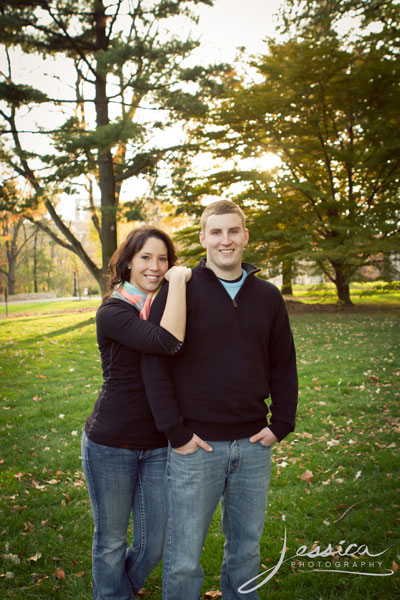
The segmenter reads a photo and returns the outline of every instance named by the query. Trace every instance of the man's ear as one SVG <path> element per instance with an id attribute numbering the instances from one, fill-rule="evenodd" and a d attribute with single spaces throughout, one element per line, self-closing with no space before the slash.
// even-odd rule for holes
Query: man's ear
<path id="1" fill-rule="evenodd" d="M 245 228 L 245 245 L 247 245 L 249 240 L 249 233 L 248 229 Z"/>
<path id="2" fill-rule="evenodd" d="M 201 231 L 200 230 L 199 239 L 201 244 L 203 248 L 206 248 L 205 241 L 205 237 L 203 232 Z"/>

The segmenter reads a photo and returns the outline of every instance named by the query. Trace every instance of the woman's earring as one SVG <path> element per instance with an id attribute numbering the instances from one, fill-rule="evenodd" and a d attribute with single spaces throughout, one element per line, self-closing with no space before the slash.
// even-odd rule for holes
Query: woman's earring
<path id="1" fill-rule="evenodd" d="M 128 270 L 131 270 L 131 268 L 132 267 L 128 266 Z"/>

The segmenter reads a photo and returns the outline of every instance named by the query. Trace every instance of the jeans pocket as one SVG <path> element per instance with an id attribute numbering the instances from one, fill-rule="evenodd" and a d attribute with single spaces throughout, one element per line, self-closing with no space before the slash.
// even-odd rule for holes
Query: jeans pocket
<path id="1" fill-rule="evenodd" d="M 195 454 L 200 450 L 200 446 L 198 446 L 192 451 L 183 453 L 178 451 L 171 447 L 172 452 L 177 456 L 185 457 L 189 456 L 193 456 Z"/>
<path id="2" fill-rule="evenodd" d="M 271 449 L 271 446 L 268 446 L 264 444 L 260 441 L 258 442 L 259 446 L 261 446 L 263 448 L 267 449 Z"/>

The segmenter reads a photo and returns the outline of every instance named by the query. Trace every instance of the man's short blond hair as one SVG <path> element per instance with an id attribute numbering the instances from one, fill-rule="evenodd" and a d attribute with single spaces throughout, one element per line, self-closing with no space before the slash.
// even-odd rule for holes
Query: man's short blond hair
<path id="1" fill-rule="evenodd" d="M 204 234 L 206 228 L 206 224 L 208 219 L 211 215 L 222 215 L 232 213 L 236 214 L 240 217 L 242 224 L 244 230 L 245 228 L 245 221 L 246 217 L 241 208 L 231 201 L 227 200 L 219 200 L 221 201 L 216 201 L 207 206 L 203 212 L 201 218 L 201 230 Z"/>

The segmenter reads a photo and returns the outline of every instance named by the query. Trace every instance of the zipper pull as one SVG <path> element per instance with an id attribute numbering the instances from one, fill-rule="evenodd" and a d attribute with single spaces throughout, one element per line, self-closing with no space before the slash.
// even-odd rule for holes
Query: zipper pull
<path id="1" fill-rule="evenodd" d="M 234 298 L 233 301 L 233 305 L 235 309 L 238 309 L 238 304 L 236 298 Z"/>

